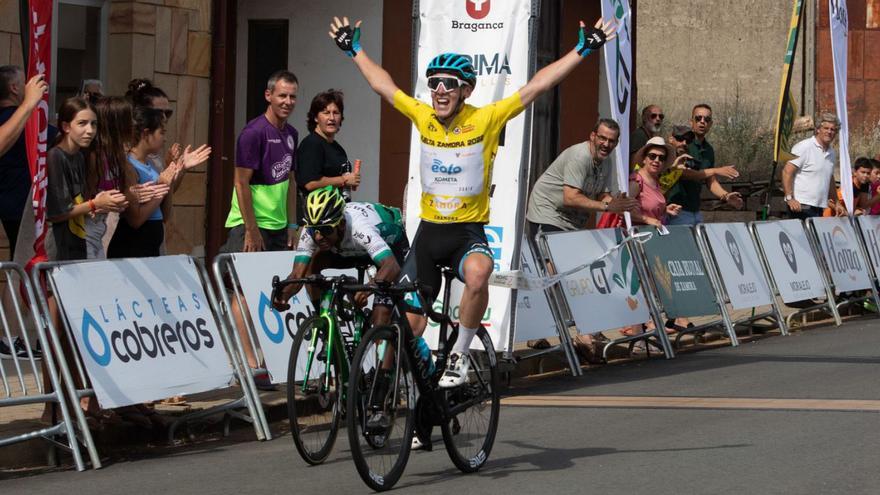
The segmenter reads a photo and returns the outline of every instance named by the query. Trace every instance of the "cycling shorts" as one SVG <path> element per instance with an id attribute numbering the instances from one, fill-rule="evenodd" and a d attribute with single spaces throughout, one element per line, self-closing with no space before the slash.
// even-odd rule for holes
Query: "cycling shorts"
<path id="1" fill-rule="evenodd" d="M 440 224 L 421 221 L 413 240 L 412 246 L 403 264 L 400 281 L 405 282 L 417 281 L 431 289 L 426 292 L 432 301 L 436 299 L 441 289 L 442 277 L 441 266 L 448 266 L 454 270 L 458 279 L 464 282 L 463 262 L 470 253 L 481 253 L 494 260 L 493 254 L 489 246 L 482 223 L 464 223 Z M 408 298 L 407 302 L 412 312 L 421 312 L 417 298 Z"/>

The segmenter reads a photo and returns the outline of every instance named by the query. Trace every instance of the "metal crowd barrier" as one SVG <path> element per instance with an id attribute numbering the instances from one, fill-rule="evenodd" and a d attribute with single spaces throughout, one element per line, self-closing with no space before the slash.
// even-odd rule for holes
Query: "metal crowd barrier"
<path id="1" fill-rule="evenodd" d="M 779 328 L 782 335 L 788 335 L 789 333 L 776 298 L 771 295 L 769 303 L 771 307 L 769 311 L 761 313 L 751 315 L 737 320 L 733 320 L 727 308 L 727 304 L 731 304 L 731 299 L 724 282 L 724 275 L 719 267 L 718 258 L 711 246 L 705 223 L 696 226 L 697 241 L 717 296 L 722 315 L 730 335 L 732 346 L 738 346 L 738 341 L 735 331 L 737 325 L 747 325 L 751 336 L 753 324 L 762 320 L 768 320 L 774 322 Z M 765 282 L 769 279 L 765 264 L 761 263 L 761 273 Z M 754 239 L 749 235 L 753 248 L 757 250 Z"/>
<path id="2" fill-rule="evenodd" d="M 251 350 L 256 357 L 262 356 L 252 320 L 247 317 L 249 310 L 244 298 L 238 275 L 235 269 L 233 254 L 218 254 L 212 264 L 213 281 L 216 285 L 219 296 L 217 300 L 217 315 L 224 333 L 231 337 L 232 348 L 236 359 L 247 372 L 243 372 L 243 382 L 254 399 L 254 417 L 262 429 L 266 440 L 273 439 L 253 376 L 268 372 L 265 368 L 250 369 L 247 364 L 244 344 L 240 336 L 238 325 L 232 314 L 232 307 L 234 303 L 242 316 L 246 328 L 241 330 L 248 332 Z M 226 280 L 230 285 L 232 297 L 230 299 L 230 291 L 226 290 Z"/>
<path id="3" fill-rule="evenodd" d="M 228 435 L 230 422 L 233 417 L 253 424 L 258 439 L 265 439 L 263 424 L 252 419 L 257 416 L 253 398 L 245 380 L 234 348 L 217 315 L 219 305 L 203 265 L 200 261 L 191 257 L 187 257 L 193 263 L 217 324 L 218 332 L 233 370 L 233 375 L 242 386 L 242 396 L 238 398 L 207 409 L 186 414 L 175 420 L 168 428 L 168 442 L 172 445 L 176 430 L 184 424 L 220 413 L 224 414 L 224 435 Z M 66 338 L 74 363 L 74 368 L 81 378 L 82 388 L 76 389 L 71 379 L 69 395 L 76 398 L 75 402 L 84 397 L 97 397 L 73 336 L 73 328 L 66 312 L 64 300 L 60 297 L 56 281 L 53 277 L 54 270 L 65 265 L 89 263 L 102 263 L 108 260 L 91 260 L 71 262 L 49 262 L 36 264 L 31 277 L 35 285 L 42 284 L 54 295 L 63 328 L 57 329 L 49 316 L 48 303 L 48 294 L 42 290 L 37 292 L 37 298 L 41 306 L 48 335 L 59 344 L 57 351 L 61 350 L 60 343 L 62 338 Z M 77 415 L 82 417 L 81 424 L 84 431 L 88 431 L 81 408 L 77 407 Z M 94 451 L 94 445 L 90 438 L 87 447 Z M 247 414 L 241 413 L 240 409 L 247 409 Z"/>
<path id="4" fill-rule="evenodd" d="M 6 289 L 10 299 L 15 319 L 10 320 L 7 308 L 0 304 L 0 319 L 3 331 L 1 335 L 5 337 L 12 353 L 11 360 L 0 361 L 0 378 L 2 378 L 4 395 L 0 397 L 0 407 L 47 403 L 51 408 L 60 410 L 61 421 L 51 426 L 0 439 L 0 447 L 37 438 L 41 438 L 72 453 L 77 471 L 87 469 L 78 445 L 80 440 L 85 445 L 93 468 L 97 469 L 102 466 L 78 400 L 68 400 L 76 396 L 70 371 L 65 360 L 57 335 L 46 331 L 47 311 L 40 312 L 31 281 L 19 265 L 11 262 L 1 262 L 0 273 L 5 274 Z M 27 319 L 33 324 L 42 348 L 42 366 L 37 364 L 33 352 L 33 343 L 27 332 Z M 26 357 L 19 357 L 13 344 L 18 337 L 24 345 Z M 44 378 L 48 378 L 51 390 L 44 389 Z M 10 321 L 16 322 L 18 332 L 14 332 Z M 65 437 L 64 441 L 58 440 L 59 435 Z M 54 458 L 54 448 L 49 455 Z"/>

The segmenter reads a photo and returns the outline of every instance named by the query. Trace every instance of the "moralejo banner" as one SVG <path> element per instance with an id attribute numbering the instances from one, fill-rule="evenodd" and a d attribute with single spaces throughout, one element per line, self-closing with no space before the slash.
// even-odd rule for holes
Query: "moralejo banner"
<path id="1" fill-rule="evenodd" d="M 784 302 L 789 303 L 826 296 L 825 283 L 818 266 L 802 222 L 796 218 L 777 221 L 756 223 L 755 228 L 772 276 Z"/>
<path id="2" fill-rule="evenodd" d="M 611 117 L 620 125 L 621 131 L 618 144 L 614 152 L 616 166 L 618 187 L 620 191 L 628 191 L 629 178 L 629 147 L 630 111 L 632 96 L 632 26 L 629 0 L 602 0 L 602 17 L 606 20 L 615 19 L 617 28 L 616 38 L 610 42 L 604 45 L 605 70 L 611 103 Z"/>
<path id="3" fill-rule="evenodd" d="M 772 296 L 764 274 L 759 256 L 745 224 L 741 223 L 708 223 L 703 225 L 726 292 L 734 309 L 743 309 L 772 303 Z"/>
<path id="4" fill-rule="evenodd" d="M 49 111 L 48 106 L 48 93 L 46 93 L 27 122 L 25 128 L 25 138 L 29 167 L 32 179 L 33 203 L 35 226 L 34 256 L 27 264 L 28 270 L 39 262 L 47 260 L 44 242 L 46 234 L 46 190 L 48 181 L 46 165 Z M 29 30 L 28 65 L 26 73 L 26 81 L 38 74 L 42 74 L 47 82 L 51 78 L 51 50 L 52 0 L 29 0 L 28 4 Z"/>
<path id="5" fill-rule="evenodd" d="M 794 157 L 789 152 L 793 144 L 791 140 L 792 129 L 797 110 L 797 104 L 790 90 L 793 68 L 793 61 L 797 46 L 801 22 L 800 21 L 804 5 L 804 0 L 794 0 L 787 44 L 784 60 L 780 93 L 777 109 L 777 122 L 774 147 L 774 161 L 778 163 L 788 161 Z"/>
<path id="6" fill-rule="evenodd" d="M 58 288 L 56 296 L 68 321 L 87 372 L 102 408 L 112 408 L 216 389 L 230 385 L 234 373 L 193 260 L 186 256 L 166 256 L 159 258 L 130 259 L 61 265 L 50 272 Z"/>
<path id="7" fill-rule="evenodd" d="M 482 106 L 509 96 L 527 83 L 529 72 L 529 23 L 532 7 L 531 0 L 420 0 L 419 5 L 417 79 L 414 95 L 419 101 L 430 102 L 431 97 L 424 74 L 430 60 L 441 53 L 456 52 L 470 57 L 477 73 L 477 86 L 467 102 L 475 106 Z M 523 159 L 524 139 L 526 135 L 526 120 L 523 114 L 507 123 L 495 161 L 494 172 L 491 179 L 490 221 L 485 230 L 495 261 L 495 271 L 510 270 L 515 245 L 520 239 L 517 211 L 526 206 L 517 204 L 520 170 L 525 164 Z M 506 350 L 508 341 L 511 289 L 490 286 L 490 302 L 483 323 L 498 350 Z M 421 157 L 419 133 L 414 128 L 411 141 L 409 176 L 406 201 L 407 211 L 407 230 L 411 237 L 415 232 L 419 221 L 421 185 L 419 166 Z M 457 282 L 452 295 L 453 302 L 452 313 L 456 314 L 461 292 Z M 429 327 L 428 343 L 436 340 L 435 327 Z"/>
<path id="8" fill-rule="evenodd" d="M 846 0 L 829 0 L 830 29 L 834 75 L 835 97 L 837 116 L 840 121 L 839 142 L 840 180 L 843 196 L 849 215 L 853 215 L 854 209 L 852 188 L 848 186 L 852 180 L 849 147 L 847 100 L 848 46 L 848 18 Z"/>

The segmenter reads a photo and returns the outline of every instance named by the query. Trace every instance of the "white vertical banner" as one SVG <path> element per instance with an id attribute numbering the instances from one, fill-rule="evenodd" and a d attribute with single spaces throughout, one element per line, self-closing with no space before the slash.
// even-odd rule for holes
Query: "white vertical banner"
<path id="1" fill-rule="evenodd" d="M 457 52 L 470 58 L 477 73 L 477 85 L 467 103 L 479 107 L 502 99 L 512 94 L 527 83 L 529 67 L 529 22 L 532 0 L 419 0 L 418 76 L 413 97 L 430 105 L 431 97 L 424 74 L 430 60 L 441 53 Z M 520 115 L 507 123 L 502 142 L 495 158 L 494 174 L 491 179 L 490 221 L 485 230 L 495 261 L 495 271 L 510 270 L 515 243 L 518 239 L 517 211 L 526 206 L 517 204 L 520 169 L 523 165 L 522 153 L 525 135 L 525 117 Z M 483 318 L 483 324 L 492 338 L 497 350 L 506 350 L 508 340 L 511 290 L 491 286 L 489 306 Z M 419 131 L 413 127 L 406 204 L 407 213 L 406 228 L 411 240 L 419 223 L 421 185 L 420 166 L 421 149 Z M 452 291 L 452 315 L 457 318 L 461 287 L 457 282 Z M 436 327 L 431 325 L 426 336 L 428 343 L 436 342 Z"/>
<path id="2" fill-rule="evenodd" d="M 850 216 L 854 211 L 854 201 L 852 187 L 851 165 L 849 151 L 847 99 L 848 47 L 848 17 L 846 0 L 829 0 L 830 29 L 834 75 L 835 99 L 837 116 L 840 121 L 839 142 L 840 182 L 845 204 Z"/>
<path id="3" fill-rule="evenodd" d="M 611 116 L 619 125 L 621 130 L 618 144 L 614 153 L 617 175 L 617 183 L 620 191 L 628 191 L 629 163 L 629 144 L 630 112 L 632 96 L 632 35 L 631 10 L 629 0 L 602 0 L 602 18 L 607 21 L 613 19 L 616 23 L 616 38 L 603 45 L 606 77 L 609 92 Z"/>

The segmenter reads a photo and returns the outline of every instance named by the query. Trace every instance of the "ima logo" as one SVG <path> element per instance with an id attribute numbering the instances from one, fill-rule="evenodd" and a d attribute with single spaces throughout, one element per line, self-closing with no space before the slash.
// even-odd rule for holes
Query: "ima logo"
<path id="1" fill-rule="evenodd" d="M 483 19 L 489 14 L 491 1 L 489 0 L 466 0 L 466 10 L 469 16 L 474 19 Z"/>

